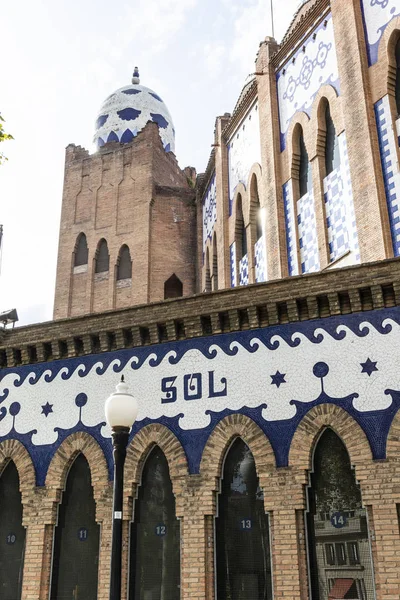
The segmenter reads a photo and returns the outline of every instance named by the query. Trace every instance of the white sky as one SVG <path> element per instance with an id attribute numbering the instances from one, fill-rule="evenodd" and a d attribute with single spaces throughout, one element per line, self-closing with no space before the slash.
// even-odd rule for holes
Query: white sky
<path id="1" fill-rule="evenodd" d="M 155 90 L 165 101 L 173 118 L 176 131 L 176 154 L 181 167 L 192 164 L 200 173 L 205 169 L 211 148 L 215 117 L 233 109 L 246 76 L 254 70 L 254 62 L 259 43 L 266 35 L 271 35 L 270 0 L 96 0 L 3 0 L 1 11 L 1 53 L 0 112 L 6 120 L 5 128 L 16 140 L 0 145 L 10 160 L 0 168 L 0 221 L 4 226 L 2 265 L 0 279 L 0 311 L 16 307 L 19 313 L 19 325 L 51 319 L 52 313 L 62 191 L 65 147 L 70 143 L 90 148 L 97 111 L 105 98 L 116 89 L 129 83 L 134 66 L 139 65 L 141 83 Z M 275 38 L 281 39 L 299 4 L 299 0 L 275 0 Z"/>

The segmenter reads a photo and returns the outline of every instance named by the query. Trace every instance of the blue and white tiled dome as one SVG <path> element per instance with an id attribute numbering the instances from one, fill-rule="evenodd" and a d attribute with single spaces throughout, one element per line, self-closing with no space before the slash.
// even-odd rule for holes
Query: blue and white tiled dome
<path id="1" fill-rule="evenodd" d="M 165 151 L 175 151 L 175 132 L 171 116 L 164 102 L 157 94 L 147 87 L 140 85 L 139 73 L 136 66 L 132 78 L 132 84 L 119 89 L 108 97 L 103 104 L 97 118 L 95 134 L 93 140 L 97 149 L 109 142 L 129 143 L 146 125 L 149 121 L 154 122 L 158 125 L 160 135 Z"/>

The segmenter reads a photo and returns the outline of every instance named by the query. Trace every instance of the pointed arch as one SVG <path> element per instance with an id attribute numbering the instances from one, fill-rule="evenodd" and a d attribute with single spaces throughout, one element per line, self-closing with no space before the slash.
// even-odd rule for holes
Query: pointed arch
<path id="1" fill-rule="evenodd" d="M 107 241 L 103 237 L 99 242 L 96 250 L 95 257 L 95 273 L 103 273 L 109 271 L 109 254 Z"/>
<path id="2" fill-rule="evenodd" d="M 136 496 L 136 489 L 141 480 L 144 465 L 149 454 L 154 447 L 158 446 L 164 454 L 167 460 L 169 467 L 173 490 L 177 503 L 177 515 L 182 515 L 184 496 L 182 487 L 184 478 L 189 475 L 188 465 L 185 452 L 177 437 L 164 425 L 154 423 L 143 427 L 133 438 L 128 447 L 125 466 L 125 499 Z M 128 502 L 126 514 L 132 516 L 132 508 Z"/>
<path id="3" fill-rule="evenodd" d="M 88 247 L 86 235 L 82 231 L 77 237 L 74 249 L 74 256 L 73 263 L 74 267 L 78 267 L 83 266 L 88 264 Z"/>
<path id="4" fill-rule="evenodd" d="M 303 417 L 296 430 L 291 443 L 289 455 L 289 466 L 306 471 L 311 470 L 314 450 L 321 433 L 325 428 L 329 427 L 341 438 L 347 449 L 351 462 L 356 468 L 372 460 L 372 451 L 365 433 L 355 420 L 342 408 L 332 404 L 322 404 L 313 408 Z"/>
<path id="5" fill-rule="evenodd" d="M 386 449 L 386 457 L 389 459 L 394 459 L 398 462 L 400 455 L 400 409 L 399 409 L 393 419 L 388 435 Z"/>
<path id="6" fill-rule="evenodd" d="M 20 441 L 13 439 L 0 442 L 0 476 L 10 460 L 12 460 L 16 467 L 18 472 L 20 483 L 20 488 L 22 495 L 22 501 L 24 505 L 28 500 L 28 495 L 31 495 L 32 490 L 35 489 L 36 483 L 35 469 L 30 455 L 24 445 Z"/>
<path id="7" fill-rule="evenodd" d="M 164 299 L 167 299 L 181 297 L 183 296 L 183 285 L 181 281 L 174 272 L 164 283 Z"/>
<path id="8" fill-rule="evenodd" d="M 125 244 L 121 246 L 118 256 L 117 263 L 117 281 L 128 279 L 132 279 L 132 263 L 130 251 L 128 246 Z"/>
<path id="9" fill-rule="evenodd" d="M 85 432 L 75 432 L 65 439 L 55 453 L 50 463 L 46 477 L 46 487 L 49 491 L 49 498 L 55 503 L 60 501 L 61 493 L 65 488 L 67 476 L 71 466 L 78 454 L 82 453 L 88 462 L 91 474 L 94 497 L 97 504 L 108 490 L 109 482 L 107 463 L 103 452 L 97 441 L 89 434 Z"/>

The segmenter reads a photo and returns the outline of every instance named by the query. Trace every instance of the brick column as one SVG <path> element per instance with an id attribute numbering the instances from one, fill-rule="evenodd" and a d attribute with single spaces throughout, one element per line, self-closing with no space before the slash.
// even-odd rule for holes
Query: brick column
<path id="1" fill-rule="evenodd" d="M 303 600 L 304 596 L 301 596 L 300 565 L 299 557 L 298 534 L 296 515 L 296 511 L 291 508 L 283 508 L 272 512 L 272 546 L 273 568 L 274 596 L 275 600 L 299 599 Z"/>
<path id="2" fill-rule="evenodd" d="M 208 561 L 207 558 L 206 519 L 202 511 L 197 510 L 193 510 L 191 515 L 185 518 L 181 519 L 181 600 L 210 600 L 210 598 L 206 598 L 206 589 L 211 588 L 206 582 L 207 565 Z"/>
<path id="3" fill-rule="evenodd" d="M 373 105 L 370 98 L 367 56 L 366 52 L 360 0 L 335 0 L 331 5 L 333 19 L 341 92 L 344 107 L 352 107 L 344 111 L 344 120 L 348 145 L 348 152 L 361 259 L 362 262 L 374 261 L 393 256 L 390 231 L 382 173 Z"/>
<path id="4" fill-rule="evenodd" d="M 47 600 L 49 596 L 51 573 L 52 543 L 53 541 L 53 525 L 43 523 L 33 522 L 27 528 L 26 533 L 22 593 L 21 598 L 28 600 Z"/>
<path id="5" fill-rule="evenodd" d="M 396 503 L 384 503 L 380 501 L 372 504 L 373 523 L 369 523 L 372 528 L 375 535 L 374 551 L 374 568 L 376 583 L 377 600 L 397 600 L 399 596 L 400 584 L 400 547 L 399 524 L 396 506 Z"/>
<path id="6" fill-rule="evenodd" d="M 219 289 L 230 288 L 230 267 L 229 244 L 228 226 L 229 212 L 229 200 L 228 183 L 229 179 L 228 172 L 228 153 L 225 139 L 221 134 L 229 119 L 230 115 L 217 117 L 215 131 L 215 161 L 216 183 L 216 199 L 217 221 L 215 228 L 217 239 L 218 282 Z"/>

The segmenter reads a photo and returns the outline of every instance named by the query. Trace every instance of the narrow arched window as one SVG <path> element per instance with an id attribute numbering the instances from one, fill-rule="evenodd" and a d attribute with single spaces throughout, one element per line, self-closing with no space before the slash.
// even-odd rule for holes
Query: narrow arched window
<path id="1" fill-rule="evenodd" d="M 221 490 L 218 500 L 218 514 L 216 521 L 217 600 L 239 600 L 243 599 L 260 600 L 272 600 L 270 541 L 269 540 L 269 519 L 264 509 L 263 493 L 259 485 L 253 456 L 249 447 L 239 438 L 232 445 L 225 460 Z"/>
<path id="2" fill-rule="evenodd" d="M 311 166 L 305 144 L 304 140 L 304 136 L 302 130 L 299 137 L 299 151 L 300 155 L 299 172 L 299 180 L 300 198 L 312 190 L 312 173 Z"/>
<path id="3" fill-rule="evenodd" d="M 75 248 L 74 265 L 75 267 L 85 265 L 88 263 L 88 249 L 86 235 L 82 232 L 78 237 L 77 242 Z"/>
<path id="4" fill-rule="evenodd" d="M 313 464 L 313 472 L 310 478 L 311 485 L 308 491 L 308 537 L 312 599 L 317 600 L 328 598 L 371 599 L 375 597 L 371 556 L 366 512 L 362 505 L 361 493 L 355 479 L 346 448 L 341 440 L 330 428 L 321 435 L 315 450 Z"/>
<path id="5" fill-rule="evenodd" d="M 58 515 L 58 520 L 55 531 L 51 594 L 51 600 L 58 600 L 62 598 L 73 598 L 91 600 L 97 600 L 99 541 L 99 527 L 96 521 L 96 510 L 91 481 L 91 474 L 87 459 L 80 453 L 73 463 L 69 472 Z"/>
<path id="6" fill-rule="evenodd" d="M 174 274 L 169 278 L 169 279 L 165 281 L 164 286 L 164 299 L 168 299 L 173 298 L 182 297 L 183 293 L 183 285 L 180 279 Z"/>
<path id="7" fill-rule="evenodd" d="M 138 497 L 135 503 L 134 520 L 131 526 L 130 559 L 129 600 L 142 600 L 146 599 L 157 600 L 180 600 L 180 528 L 175 512 L 175 500 L 167 461 L 162 451 L 156 446 L 149 455 L 144 466 Z"/>
<path id="8" fill-rule="evenodd" d="M 210 262 L 209 249 L 208 246 L 206 251 L 205 270 L 205 287 L 204 291 L 206 292 L 210 292 L 211 290 L 211 283 Z"/>
<path id="9" fill-rule="evenodd" d="M 212 290 L 214 291 L 218 290 L 218 266 L 217 245 L 216 235 L 214 232 L 212 250 L 213 250 L 212 265 Z"/>
<path id="10" fill-rule="evenodd" d="M 126 244 L 121 247 L 117 268 L 117 280 L 131 279 L 132 275 L 132 263 L 129 248 Z"/>
<path id="11" fill-rule="evenodd" d="M 22 510 L 21 494 L 19 490 L 19 477 L 17 469 L 14 462 L 10 461 L 6 466 L 0 477 L 0 590 L 0 598 L 7 600 L 19 600 L 21 596 L 25 540 L 25 529 L 22 524 Z"/>
<path id="12" fill-rule="evenodd" d="M 337 169 L 340 163 L 340 159 L 338 139 L 333 121 L 331 116 L 329 103 L 327 103 L 325 112 L 326 132 L 325 154 L 326 176 L 330 174 L 336 169 Z"/>
<path id="13" fill-rule="evenodd" d="M 246 229 L 244 221 L 243 211 L 242 206 L 242 199 L 240 194 L 237 200 L 237 208 L 236 231 L 238 259 L 241 260 L 247 253 L 247 238 Z"/>
<path id="14" fill-rule="evenodd" d="M 397 115 L 400 116 L 400 37 L 397 43 L 395 48 L 396 70 L 396 84 L 395 93 L 396 99 Z"/>
<path id="15" fill-rule="evenodd" d="M 102 239 L 99 243 L 96 255 L 95 273 L 101 273 L 109 271 L 109 257 L 108 246 L 106 240 Z"/>

